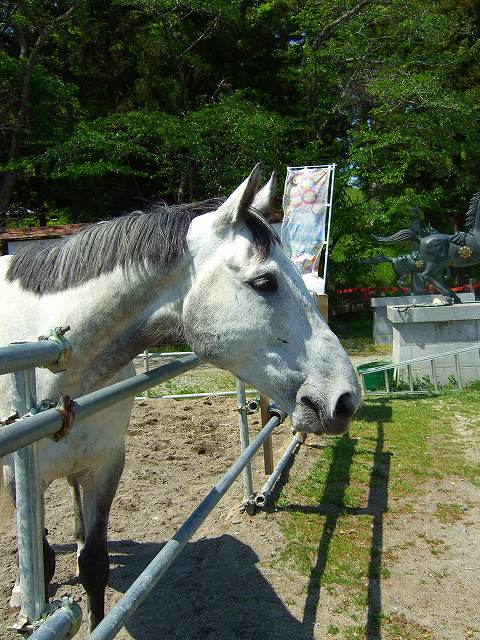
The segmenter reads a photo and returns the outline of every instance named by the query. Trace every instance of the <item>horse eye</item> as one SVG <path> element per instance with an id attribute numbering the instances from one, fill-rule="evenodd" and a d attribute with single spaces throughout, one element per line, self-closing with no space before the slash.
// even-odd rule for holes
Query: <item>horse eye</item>
<path id="1" fill-rule="evenodd" d="M 249 285 L 254 289 L 258 291 L 267 292 L 273 292 L 277 291 L 278 287 L 278 283 L 276 277 L 270 274 L 267 274 L 256 278 L 249 282 Z"/>

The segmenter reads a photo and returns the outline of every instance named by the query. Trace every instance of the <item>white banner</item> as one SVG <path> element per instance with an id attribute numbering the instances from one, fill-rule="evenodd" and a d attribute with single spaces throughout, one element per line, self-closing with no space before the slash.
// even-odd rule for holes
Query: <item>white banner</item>
<path id="1" fill-rule="evenodd" d="M 318 279 L 318 269 L 322 247 L 328 243 L 328 230 L 331 187 L 331 178 L 334 165 L 313 167 L 288 167 L 283 198 L 283 207 L 284 215 L 281 233 L 282 246 L 302 275 L 310 274 Z M 323 281 L 317 284 L 317 288 L 322 289 Z"/>

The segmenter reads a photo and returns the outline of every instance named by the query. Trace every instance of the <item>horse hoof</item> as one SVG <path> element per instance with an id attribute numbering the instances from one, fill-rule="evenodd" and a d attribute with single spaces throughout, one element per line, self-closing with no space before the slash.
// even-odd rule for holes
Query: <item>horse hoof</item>
<path id="1" fill-rule="evenodd" d="M 20 610 L 21 606 L 21 601 L 20 592 L 15 591 L 15 589 L 13 589 L 11 597 L 9 603 L 9 608 L 10 612 L 17 612 Z"/>

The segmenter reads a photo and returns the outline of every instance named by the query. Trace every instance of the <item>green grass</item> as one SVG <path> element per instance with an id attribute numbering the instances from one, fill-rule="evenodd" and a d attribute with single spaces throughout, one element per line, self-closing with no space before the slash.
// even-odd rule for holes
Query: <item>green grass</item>
<path id="1" fill-rule="evenodd" d="M 374 626 L 367 627 L 355 625 L 347 629 L 344 636 L 344 640 L 364 640 L 371 637 L 377 639 L 379 635 L 374 635 L 377 629 L 381 626 L 383 633 L 382 637 L 386 640 L 436 640 L 430 631 L 421 625 L 409 619 L 402 615 L 396 614 L 395 615 L 381 616 Z"/>
<path id="2" fill-rule="evenodd" d="M 388 580 L 390 563 L 394 562 L 394 555 L 382 551 L 382 527 L 411 510 L 419 492 L 425 491 L 426 483 L 443 479 L 461 477 L 480 486 L 478 468 L 465 457 L 466 444 L 455 431 L 455 421 L 459 419 L 480 425 L 478 417 L 479 393 L 472 388 L 461 392 L 447 392 L 440 398 L 366 400 L 348 435 L 337 438 L 326 438 L 315 461 L 301 482 L 284 487 L 277 503 L 279 525 L 284 536 L 284 543 L 272 561 L 273 566 L 287 568 L 309 577 L 309 591 L 325 590 L 344 598 L 344 610 L 354 623 L 342 632 L 345 639 L 375 638 L 382 630 L 386 639 L 430 640 L 432 636 L 427 630 L 400 616 L 386 617 L 378 610 L 369 610 L 367 628 L 357 622 L 363 620 L 368 598 L 368 580 Z M 462 519 L 465 507 L 459 504 L 438 503 L 435 514 L 443 523 L 450 524 Z M 442 540 L 424 538 L 432 555 L 440 555 L 446 550 Z M 480 433 L 472 429 L 480 440 Z"/>
<path id="3" fill-rule="evenodd" d="M 149 348 L 150 352 L 158 353 L 171 352 L 178 352 L 191 351 L 191 347 L 185 343 L 173 343 L 169 344 L 165 344 L 157 347 L 153 347 Z"/>
<path id="4" fill-rule="evenodd" d="M 431 538 L 425 534 L 419 533 L 418 536 L 420 538 L 426 543 L 431 553 L 435 556 L 439 556 L 443 554 L 446 549 L 445 541 L 441 539 L 437 538 Z"/>
<path id="5" fill-rule="evenodd" d="M 339 338 L 346 351 L 352 356 L 375 355 L 379 356 L 383 355 L 387 355 L 391 353 L 391 345 L 375 345 L 373 341 L 373 318 L 371 309 L 353 314 L 342 315 L 331 318 L 329 325 L 332 330 Z"/>
<path id="6" fill-rule="evenodd" d="M 391 345 L 378 345 L 374 343 L 372 338 L 354 337 L 345 337 L 340 339 L 341 344 L 350 356 L 382 356 L 391 355 L 392 350 Z"/>
<path id="7" fill-rule="evenodd" d="M 438 503 L 436 509 L 435 515 L 441 522 L 445 524 L 449 524 L 454 523 L 460 521 L 464 518 L 465 510 L 466 510 L 465 506 L 458 504 Z"/>
<path id="8" fill-rule="evenodd" d="M 205 393 L 213 391 L 235 391 L 235 380 L 234 375 L 219 369 L 201 367 L 191 370 L 151 389 L 149 394 L 151 397 L 161 395 L 170 395 L 196 393 Z"/>

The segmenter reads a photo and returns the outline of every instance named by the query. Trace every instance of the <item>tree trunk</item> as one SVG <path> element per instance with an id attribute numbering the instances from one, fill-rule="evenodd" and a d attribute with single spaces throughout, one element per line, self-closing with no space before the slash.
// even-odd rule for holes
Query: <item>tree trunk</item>
<path id="1" fill-rule="evenodd" d="M 20 141 L 29 112 L 29 103 L 31 91 L 31 83 L 34 65 L 38 54 L 45 41 L 55 32 L 60 25 L 70 17 L 77 10 L 84 0 L 75 0 L 73 4 L 66 12 L 54 19 L 51 23 L 39 36 L 27 58 L 27 46 L 22 27 L 17 28 L 20 45 L 20 58 L 26 59 L 26 63 L 22 86 L 19 108 L 11 140 L 9 152 L 9 162 L 16 161 L 20 156 Z M 18 171 L 14 170 L 5 174 L 0 187 L 0 228 L 4 227 L 6 222 L 6 214 L 18 176 Z"/>
<path id="2" fill-rule="evenodd" d="M 9 152 L 9 162 L 16 161 L 20 155 L 20 149 L 19 144 L 21 133 L 23 132 L 29 108 L 29 102 L 31 90 L 31 81 L 34 61 L 36 56 L 36 51 L 33 50 L 27 62 L 23 79 L 21 96 L 19 108 L 15 125 L 12 135 Z M 0 227 L 4 227 L 6 220 L 6 212 L 10 203 L 11 196 L 16 184 L 18 175 L 18 171 L 15 170 L 7 172 L 4 176 L 0 190 Z"/>

